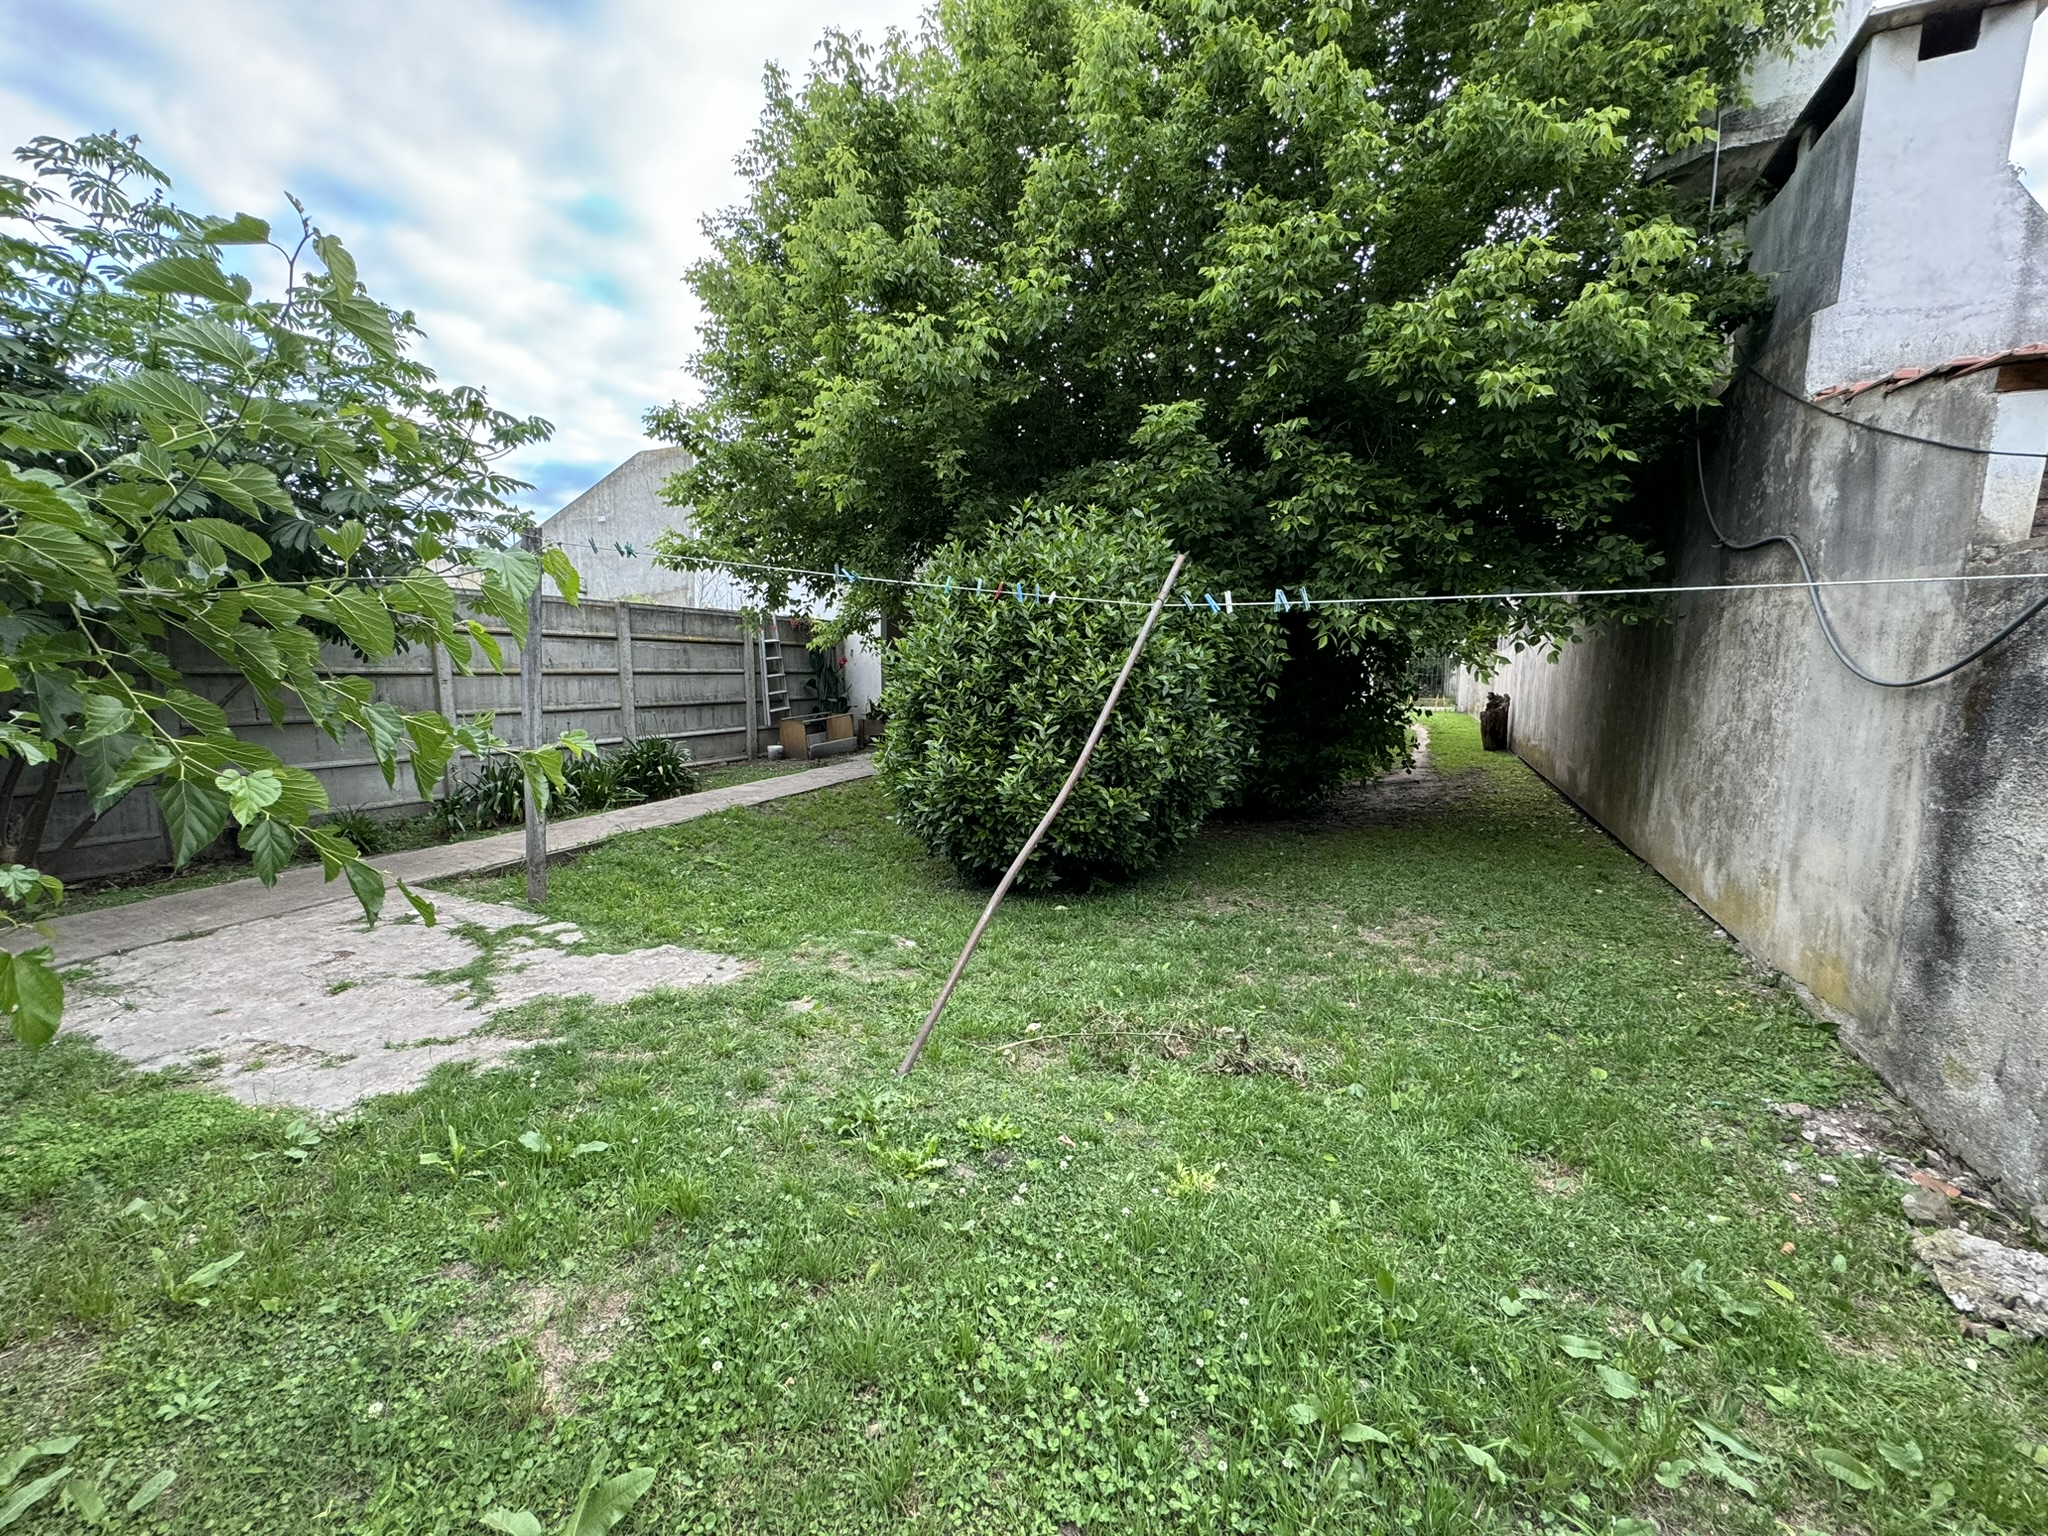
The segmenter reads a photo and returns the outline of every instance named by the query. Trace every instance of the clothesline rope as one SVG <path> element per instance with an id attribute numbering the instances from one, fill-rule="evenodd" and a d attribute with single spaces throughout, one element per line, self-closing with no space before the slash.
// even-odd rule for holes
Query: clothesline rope
<path id="1" fill-rule="evenodd" d="M 1238 613 L 1477 602 L 1519 602 L 1742 592 L 1807 592 L 1814 588 L 1881 587 L 2048 580 L 2048 570 L 1825 579 L 1558 589 L 1503 589 L 1472 593 L 1382 595 L 1350 597 L 1313 596 L 1306 587 L 1276 588 L 1270 598 L 1226 592 L 1220 597 L 1205 593 L 1199 602 L 1182 593 L 1183 609 L 1223 617 Z M 720 562 L 694 568 L 712 571 L 748 571 L 848 585 L 865 584 L 1014 601 L 1026 605 L 1074 602 L 1110 606 L 1149 608 L 1147 599 L 1044 591 L 1041 586 L 1007 582 L 965 584 L 957 582 L 859 575 L 846 569 L 828 570 L 743 562 Z M 631 558 L 641 558 L 626 546 L 619 551 Z"/>

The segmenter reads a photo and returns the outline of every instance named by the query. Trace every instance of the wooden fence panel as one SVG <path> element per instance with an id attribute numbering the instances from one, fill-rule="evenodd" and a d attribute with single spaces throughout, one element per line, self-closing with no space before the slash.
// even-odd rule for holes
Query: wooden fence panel
<path id="1" fill-rule="evenodd" d="M 579 728 L 607 748 L 629 739 L 663 737 L 677 741 L 700 763 L 734 761 L 747 755 L 748 665 L 758 666 L 758 637 L 736 612 L 629 603 L 589 602 L 576 606 L 550 597 L 543 603 L 544 737 Z M 173 652 L 193 691 L 222 704 L 239 734 L 320 777 L 333 807 L 395 813 L 424 806 L 403 756 L 395 783 L 387 784 L 366 740 L 353 732 L 337 743 L 296 709 L 274 724 L 242 680 L 208 653 L 191 646 Z M 500 737 L 521 744 L 521 647 L 496 620 L 483 621 L 503 649 L 504 670 L 495 672 L 480 654 L 466 676 L 436 647 L 419 648 L 372 666 L 339 645 L 324 649 L 323 664 L 331 675 L 368 676 L 380 697 L 404 712 L 493 713 Z M 166 864 L 171 850 L 153 796 L 135 792 L 86 828 L 88 809 L 81 775 L 75 767 L 61 781 L 50 817 L 40 867 L 67 879 L 108 876 Z M 807 716 L 822 711 L 820 684 L 799 625 L 778 621 L 793 714 Z M 18 823 L 40 783 L 39 770 L 25 774 L 8 820 Z M 58 855 L 56 845 L 83 828 L 71 846 Z M 458 774 L 475 765 L 467 759 L 450 770 Z"/>

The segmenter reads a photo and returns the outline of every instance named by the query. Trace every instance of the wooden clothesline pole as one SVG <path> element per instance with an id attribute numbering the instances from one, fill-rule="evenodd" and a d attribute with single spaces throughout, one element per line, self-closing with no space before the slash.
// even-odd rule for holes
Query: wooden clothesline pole
<path id="1" fill-rule="evenodd" d="M 992 918 L 1031 855 L 1042 840 L 1080 780 L 1187 559 L 1186 554 L 1177 554 L 1089 735 L 1066 780 L 1042 818 L 998 884 L 895 1075 L 903 1078 L 914 1068 L 932 1032 Z"/>

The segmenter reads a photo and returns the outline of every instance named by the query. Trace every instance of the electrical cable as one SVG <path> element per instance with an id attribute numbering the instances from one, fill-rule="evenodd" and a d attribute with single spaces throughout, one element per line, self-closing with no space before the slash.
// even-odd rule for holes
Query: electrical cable
<path id="1" fill-rule="evenodd" d="M 1848 653 L 1837 634 L 1820 595 L 1821 580 L 1815 576 L 1809 557 L 1796 536 L 1775 532 L 1747 542 L 1732 541 L 1718 524 L 1707 488 L 1702 445 L 1696 435 L 1694 444 L 1697 475 L 1703 508 L 1718 545 L 1737 552 L 1752 551 L 1777 542 L 1791 549 L 1803 573 L 1805 586 L 1823 636 L 1838 661 L 1861 681 L 1885 689 L 1904 689 L 1922 686 L 1948 677 L 1983 657 L 2048 608 L 2048 596 L 2040 597 L 1990 639 L 1951 665 L 1912 679 L 1887 679 L 1878 677 L 1859 665 Z"/>
<path id="2" fill-rule="evenodd" d="M 2048 451 L 2023 450 L 1978 446 L 1922 436 L 1859 420 L 1842 412 L 1834 411 L 1765 373 L 1752 358 L 1738 358 L 1740 370 L 1748 373 L 1779 394 L 1829 419 L 1866 432 L 1930 447 L 1987 457 L 1996 456 L 2048 460 Z"/>

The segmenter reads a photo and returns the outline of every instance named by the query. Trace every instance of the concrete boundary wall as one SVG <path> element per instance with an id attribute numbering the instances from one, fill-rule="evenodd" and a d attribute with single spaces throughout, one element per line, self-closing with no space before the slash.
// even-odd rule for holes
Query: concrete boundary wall
<path id="1" fill-rule="evenodd" d="M 1804 590 L 1675 594 L 1666 623 L 1600 632 L 1561 651 L 1506 657 L 1490 686 L 1510 695 L 1514 750 L 1841 1024 L 1840 1038 L 1914 1105 L 1931 1128 L 2023 1205 L 2048 1195 L 2048 614 L 1964 671 L 1919 688 L 1878 688 L 1852 675 L 1828 650 Z M 1718 411 L 1706 413 L 1705 498 L 1692 491 L 1673 573 L 1679 584 L 1798 580 L 1783 546 L 1739 554 L 1716 545 L 1704 506 L 1738 543 L 1774 533 L 1798 536 L 1825 579 L 1948 577 L 1925 584 L 1834 588 L 1825 597 L 1847 651 L 1879 678 L 1911 679 L 1965 657 L 2047 589 L 2048 564 L 2048 215 L 2020 183 L 2009 158 L 2036 6 L 1942 0 L 1838 6 L 1838 44 L 1817 60 L 1831 83 L 1777 117 L 1790 127 L 1768 151 L 1767 202 L 1746 224 L 1753 268 L 1773 279 L 1776 309 L 1737 349 L 1775 387 L 1739 370 Z M 1967 15 L 1971 24 L 1925 48 L 1921 23 L 1933 12 Z"/>
<path id="2" fill-rule="evenodd" d="M 1965 672 L 1920 689 L 1880 689 L 1853 677 L 1828 650 L 1802 588 L 1779 592 L 1695 593 L 1671 598 L 1668 622 L 1598 631 L 1562 649 L 1504 656 L 1492 679 L 1461 678 L 1458 705 L 1476 712 L 1490 689 L 1509 694 L 1511 746 L 1523 759 L 1712 916 L 1760 960 L 1801 984 L 1850 1048 L 1907 1098 L 1945 1141 L 2027 1204 L 2048 1197 L 2048 614 Z M 1984 509 L 2001 498 L 1988 460 L 1854 432 L 1754 386 L 1738 389 L 1707 479 L 1718 517 L 1737 539 L 1788 527 L 1804 540 L 1825 576 L 2048 574 L 2048 537 L 1987 541 Z M 1825 599 L 1851 655 L 1881 676 L 1908 677 L 1963 657 L 2045 589 L 2031 581 L 1831 589 Z M 1858 401 L 1857 418 L 1947 441 L 1988 437 L 2000 407 L 1993 372 Z M 1741 555 L 1717 547 L 1696 503 L 1676 573 L 1679 584 L 1798 580 L 1798 568 L 1783 547 Z"/>
<path id="3" fill-rule="evenodd" d="M 544 737 L 581 728 L 603 746 L 656 737 L 678 741 L 699 762 L 737 761 L 749 753 L 748 716 L 764 721 L 761 644 L 738 612 L 622 602 L 569 603 L 551 597 L 544 602 Z M 321 778 L 333 807 L 396 813 L 424 807 L 404 757 L 395 783 L 387 785 L 367 741 L 353 732 L 337 743 L 296 709 L 276 726 L 235 672 L 189 641 L 172 649 L 191 689 L 223 705 L 238 734 Z M 501 673 L 477 655 L 472 674 L 460 674 L 438 645 L 415 649 L 370 666 L 345 647 L 327 646 L 322 659 L 331 674 L 369 677 L 381 698 L 405 713 L 432 709 L 451 715 L 494 714 L 499 735 L 520 744 L 522 649 L 497 620 L 482 620 L 505 654 Z M 41 867 L 68 880 L 117 874 L 169 863 L 169 842 L 153 797 L 144 789 L 112 808 L 61 856 L 52 851 L 89 815 L 82 775 L 75 767 L 65 775 L 53 806 Z M 777 626 L 792 715 L 803 717 L 820 711 L 820 684 L 798 625 L 785 618 Z M 24 774 L 12 813 L 21 816 L 40 784 L 40 772 Z"/>

